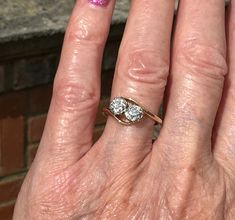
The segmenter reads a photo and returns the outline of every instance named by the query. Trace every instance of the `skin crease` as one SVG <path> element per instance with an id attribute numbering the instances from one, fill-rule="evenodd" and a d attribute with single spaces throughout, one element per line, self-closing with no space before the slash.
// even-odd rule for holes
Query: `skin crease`
<path id="1" fill-rule="evenodd" d="M 110 1 L 106 7 L 101 7 L 91 4 L 85 0 L 77 0 L 66 34 L 60 63 L 55 79 L 53 95 L 47 121 L 37 155 L 24 182 L 15 207 L 13 220 L 44 220 L 51 219 L 62 220 L 119 219 L 133 220 L 137 219 L 144 220 L 233 220 L 235 216 L 235 141 L 234 137 L 235 123 L 234 95 L 235 83 L 234 71 L 235 59 L 235 0 L 231 1 L 230 10 L 227 10 L 227 43 L 225 32 L 225 9 L 223 0 L 199 0 L 201 4 L 195 4 L 195 0 L 182 0 L 177 15 L 177 19 L 173 37 L 171 36 L 175 1 L 151 0 L 133 0 L 117 63 L 112 91 L 112 98 L 121 95 L 132 98 L 153 112 L 157 112 L 164 96 L 165 100 L 165 117 L 159 138 L 152 144 L 153 121 L 147 119 L 138 124 L 131 126 L 120 125 L 112 117 L 108 119 L 103 135 L 95 144 L 92 140 L 92 136 L 96 113 L 100 97 L 100 72 L 103 51 L 108 33 L 115 1 Z"/>

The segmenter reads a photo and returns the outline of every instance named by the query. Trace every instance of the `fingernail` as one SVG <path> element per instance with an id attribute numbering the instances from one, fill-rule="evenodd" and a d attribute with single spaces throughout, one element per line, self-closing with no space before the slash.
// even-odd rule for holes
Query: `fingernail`
<path id="1" fill-rule="evenodd" d="M 103 7 L 108 5 L 109 1 L 110 0 L 88 0 L 90 3 L 98 6 L 102 6 Z"/>

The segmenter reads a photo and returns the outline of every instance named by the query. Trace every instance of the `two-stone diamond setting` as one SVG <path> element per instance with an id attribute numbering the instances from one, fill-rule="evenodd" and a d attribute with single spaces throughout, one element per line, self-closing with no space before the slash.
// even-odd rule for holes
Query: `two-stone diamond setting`
<path id="1" fill-rule="evenodd" d="M 144 114 L 144 109 L 141 107 L 129 101 L 122 97 L 117 97 L 113 99 L 113 100 L 110 104 L 109 108 L 112 113 L 116 116 L 125 116 L 126 119 L 130 122 L 134 123 L 139 121 L 143 118 Z"/>
<path id="2" fill-rule="evenodd" d="M 147 110 L 130 98 L 118 97 L 117 97 L 113 99 L 114 100 L 110 103 L 109 107 L 104 107 L 103 112 L 104 116 L 111 116 L 117 120 L 120 124 L 129 126 L 137 122 L 142 121 L 143 118 L 146 117 L 152 120 L 157 124 L 162 124 L 162 119 L 155 114 Z"/>

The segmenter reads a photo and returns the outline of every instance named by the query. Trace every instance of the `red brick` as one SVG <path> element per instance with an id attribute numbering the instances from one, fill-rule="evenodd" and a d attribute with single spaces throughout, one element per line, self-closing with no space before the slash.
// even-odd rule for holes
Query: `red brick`
<path id="1" fill-rule="evenodd" d="M 21 91 L 16 93 L 11 93 L 5 94 L 0 96 L 0 118 L 4 118 L 10 116 L 14 117 L 18 116 L 23 115 L 27 112 L 27 95 L 25 91 Z"/>
<path id="2" fill-rule="evenodd" d="M 0 175 L 3 175 L 12 173 L 21 170 L 24 166 L 24 119 L 22 116 L 15 118 L 9 118 L 1 119 L 0 122 L 0 153 L 1 151 L 0 158 Z"/>
<path id="3" fill-rule="evenodd" d="M 13 216 L 14 208 L 15 203 L 13 201 L 12 203 L 4 205 L 1 205 L 0 208 L 0 219 L 3 220 L 12 220 Z"/>
<path id="4" fill-rule="evenodd" d="M 105 123 L 107 119 L 106 118 L 103 114 L 102 112 L 104 107 L 109 105 L 109 99 L 105 99 L 101 100 L 98 110 L 96 121 L 96 124 L 103 124 Z"/>
<path id="5" fill-rule="evenodd" d="M 0 203 L 8 202 L 16 199 L 21 187 L 23 180 L 24 176 L 20 175 L 20 176 L 11 177 L 7 180 L 3 181 L 5 180 L 0 181 Z"/>
<path id="6" fill-rule="evenodd" d="M 29 93 L 29 110 L 30 114 L 40 114 L 45 113 L 48 111 L 51 99 L 52 93 L 52 85 L 46 85 L 38 87 L 32 89 Z"/>
<path id="7" fill-rule="evenodd" d="M 98 126 L 100 127 L 96 127 L 94 130 L 93 137 L 93 142 L 96 142 L 101 136 L 103 132 L 104 128 L 103 126 Z"/>
<path id="8" fill-rule="evenodd" d="M 41 115 L 43 116 L 37 116 L 29 119 L 28 124 L 28 141 L 32 143 L 33 142 L 41 141 L 40 140 L 42 135 L 46 120 L 46 115 Z"/>
<path id="9" fill-rule="evenodd" d="M 27 159 L 28 163 L 28 165 L 29 167 L 32 163 L 36 155 L 38 147 L 38 144 L 33 144 L 29 146 L 28 149 L 28 161 Z"/>

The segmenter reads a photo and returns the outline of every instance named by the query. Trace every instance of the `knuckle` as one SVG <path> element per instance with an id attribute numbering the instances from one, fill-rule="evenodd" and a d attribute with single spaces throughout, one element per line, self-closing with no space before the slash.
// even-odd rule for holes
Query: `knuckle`
<path id="1" fill-rule="evenodd" d="M 88 14 L 86 15 L 75 16 L 71 19 L 67 32 L 67 36 L 69 40 L 69 41 L 78 43 L 79 44 L 86 44 L 100 45 L 104 43 L 105 37 L 105 31 L 103 26 L 98 27 L 97 29 L 97 24 L 94 18 Z"/>
<path id="2" fill-rule="evenodd" d="M 88 110 L 93 109 L 98 105 L 99 99 L 99 92 L 90 86 L 82 84 L 82 83 L 75 82 L 71 82 L 68 80 L 62 78 L 56 81 L 55 80 L 53 91 L 53 99 L 58 107 L 64 109 L 65 111 L 67 110 L 86 111 L 90 111 Z"/>
<path id="3" fill-rule="evenodd" d="M 224 78 L 227 73 L 228 69 L 225 55 L 218 49 L 214 47 L 202 45 L 203 44 L 199 43 L 188 41 L 190 42 L 186 42 L 177 50 L 176 61 L 178 63 L 183 67 L 190 71 L 188 72 L 193 74 L 198 75 L 200 74 L 209 78 L 211 78 L 220 80 Z"/>
<path id="4" fill-rule="evenodd" d="M 119 57 L 119 62 L 117 74 L 119 75 L 119 77 L 128 82 L 134 82 L 138 85 L 139 83 L 144 84 L 149 84 L 159 88 L 164 88 L 166 84 L 167 78 L 169 71 L 169 61 L 160 57 L 156 58 L 156 51 L 148 50 L 135 50 L 128 53 L 122 53 L 124 54 Z"/>

